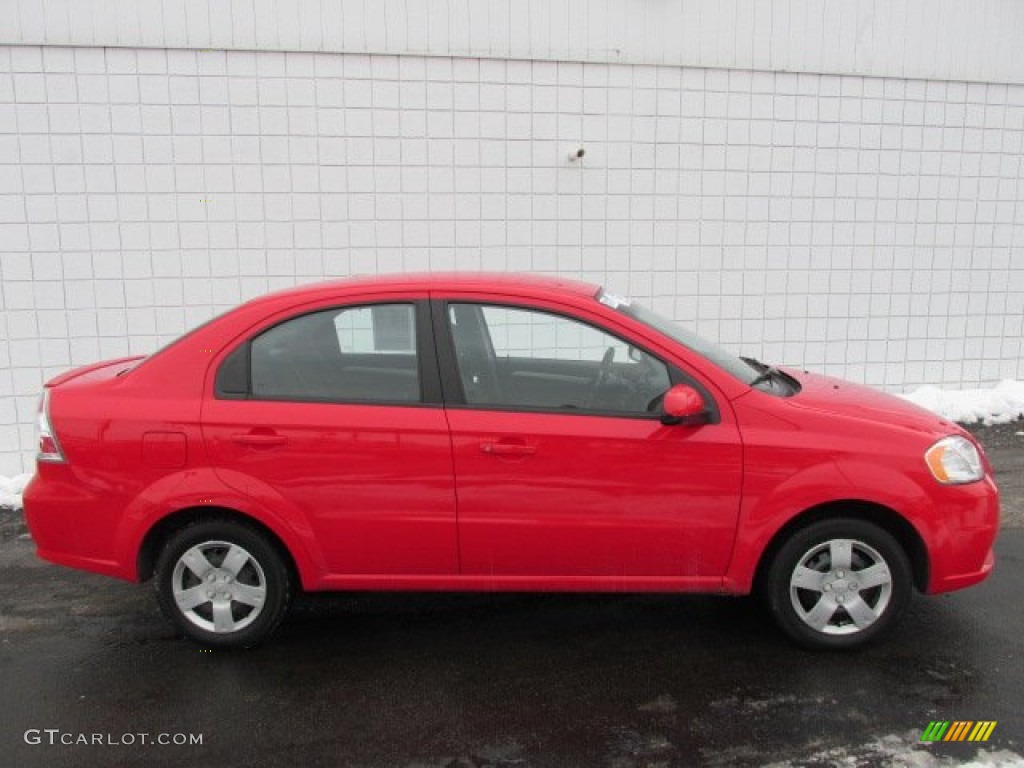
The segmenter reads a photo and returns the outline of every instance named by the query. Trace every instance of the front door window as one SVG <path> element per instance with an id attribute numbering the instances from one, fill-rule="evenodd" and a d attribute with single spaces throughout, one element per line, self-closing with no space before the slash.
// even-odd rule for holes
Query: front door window
<path id="1" fill-rule="evenodd" d="M 611 334 L 580 321 L 545 311 L 493 305 L 454 303 L 449 305 L 449 317 L 460 377 L 467 405 L 531 410 L 574 411 L 614 414 L 644 414 L 656 411 L 657 401 L 671 385 L 668 368 L 663 362 Z"/>

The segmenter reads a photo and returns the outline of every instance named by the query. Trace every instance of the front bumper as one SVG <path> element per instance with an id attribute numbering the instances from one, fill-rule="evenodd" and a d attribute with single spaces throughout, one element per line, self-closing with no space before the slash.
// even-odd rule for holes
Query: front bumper
<path id="1" fill-rule="evenodd" d="M 931 533 L 930 575 L 926 592 L 930 594 L 949 592 L 971 586 L 985 579 L 993 570 L 995 562 L 993 545 L 998 533 L 1000 517 L 999 493 L 991 477 L 987 476 L 982 482 L 947 489 L 937 506 L 941 511 L 940 520 Z"/>

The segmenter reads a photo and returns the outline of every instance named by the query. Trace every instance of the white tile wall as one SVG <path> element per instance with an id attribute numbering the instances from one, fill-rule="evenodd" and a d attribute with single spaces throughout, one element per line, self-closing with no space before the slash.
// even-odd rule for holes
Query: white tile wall
<path id="1" fill-rule="evenodd" d="M 275 287 L 357 272 L 456 268 L 517 269 L 581 276 L 642 300 L 740 351 L 898 390 L 923 383 L 970 385 L 1023 375 L 1024 262 L 1016 252 L 1024 242 L 1024 86 L 651 66 L 406 56 L 19 46 L 0 51 L 0 474 L 29 467 L 35 402 L 43 379 L 69 366 L 154 348 L 220 310 Z M 584 161 L 569 162 L 569 152 L 582 144 Z"/>
<path id="2" fill-rule="evenodd" d="M 1009 0 L 559 0 L 185 0 L 6 0 L 0 19 L 0 43 L 39 45 L 102 46 L 404 54 L 713 67 L 757 70 L 924 78 L 1024 84 L 1024 62 L 1019 45 L 1024 36 L 1024 4 Z"/>

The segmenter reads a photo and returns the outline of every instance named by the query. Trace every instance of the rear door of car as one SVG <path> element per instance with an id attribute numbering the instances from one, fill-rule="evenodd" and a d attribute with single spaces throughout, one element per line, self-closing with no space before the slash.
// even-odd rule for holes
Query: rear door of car
<path id="1" fill-rule="evenodd" d="M 450 575 L 458 572 L 452 459 L 427 302 L 414 296 L 369 296 L 302 307 L 267 320 L 237 341 L 219 362 L 216 384 L 203 405 L 203 427 L 207 451 L 222 479 L 280 514 L 315 543 L 329 576 Z"/>
<path id="2" fill-rule="evenodd" d="M 434 321 L 453 447 L 459 514 L 460 555 L 463 576 L 538 587 L 578 586 L 606 588 L 654 587 L 706 589 L 717 587 L 729 561 L 739 508 L 743 450 L 731 410 L 688 373 L 595 319 L 547 302 L 476 295 L 435 294 Z M 713 415 L 712 424 L 665 426 L 659 419 L 659 396 L 676 382 L 697 385 Z"/>

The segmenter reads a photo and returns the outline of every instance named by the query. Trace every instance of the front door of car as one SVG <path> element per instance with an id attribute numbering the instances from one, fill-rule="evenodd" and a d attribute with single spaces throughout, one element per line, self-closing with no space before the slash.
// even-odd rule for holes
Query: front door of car
<path id="1" fill-rule="evenodd" d="M 392 300 L 305 310 L 257 330 L 220 364 L 216 389 L 203 404 L 204 435 L 210 458 L 223 480 L 273 510 L 312 541 L 322 557 L 327 576 L 455 574 L 458 570 L 452 461 L 426 302 Z"/>
<path id="2" fill-rule="evenodd" d="M 463 575 L 539 585 L 628 587 L 647 585 L 714 587 L 726 571 L 739 510 L 742 456 L 737 426 L 703 390 L 715 422 L 700 426 L 665 426 L 659 419 L 660 395 L 687 376 L 653 355 L 594 325 L 549 309 L 452 300 L 435 304 L 435 335 L 458 375 L 446 380 L 447 413 L 452 434 L 458 504 L 461 569 Z"/>

